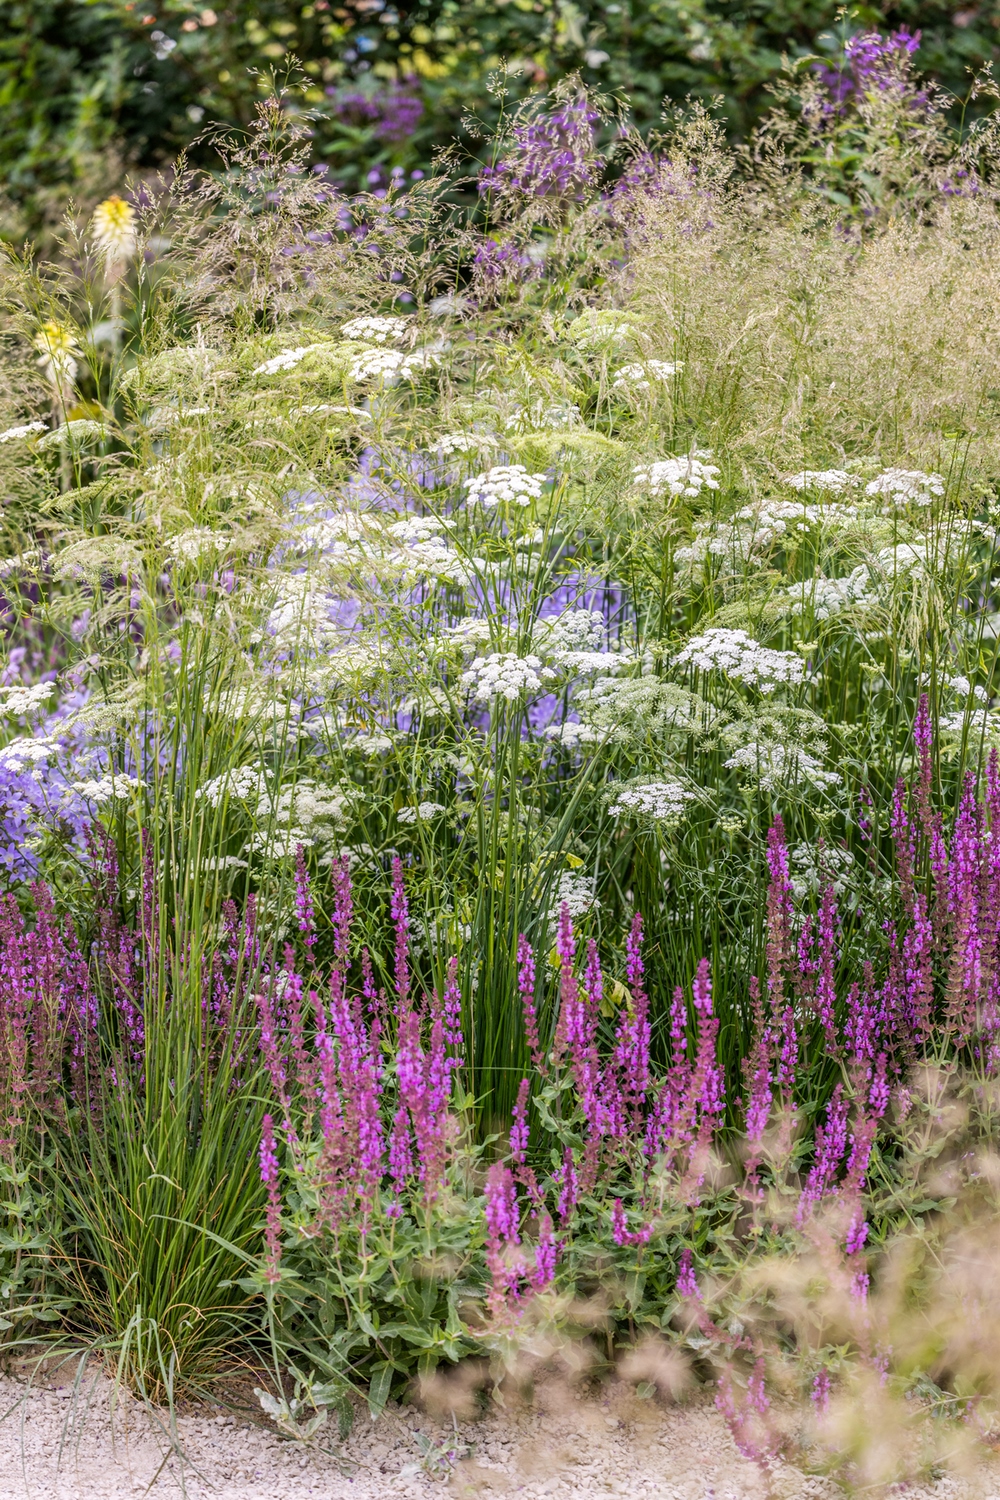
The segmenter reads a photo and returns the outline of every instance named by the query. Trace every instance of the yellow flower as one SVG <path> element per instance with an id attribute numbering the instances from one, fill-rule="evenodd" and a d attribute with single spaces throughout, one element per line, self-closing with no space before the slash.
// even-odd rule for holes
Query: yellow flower
<path id="1" fill-rule="evenodd" d="M 108 262 L 118 262 L 126 260 L 134 254 L 136 243 L 135 212 L 131 205 L 117 195 L 112 195 L 97 206 L 92 221 L 92 228 L 95 240 Z"/>
<path id="2" fill-rule="evenodd" d="M 34 339 L 34 346 L 39 354 L 39 362 L 48 378 L 55 384 L 70 382 L 75 378 L 77 371 L 76 358 L 81 352 L 70 326 L 49 319 L 41 325 Z"/>

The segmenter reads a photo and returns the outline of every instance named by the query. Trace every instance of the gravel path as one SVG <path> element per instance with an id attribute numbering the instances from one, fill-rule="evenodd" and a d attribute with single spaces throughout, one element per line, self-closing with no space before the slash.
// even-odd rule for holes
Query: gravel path
<path id="1" fill-rule="evenodd" d="M 352 1469 L 348 1477 L 329 1457 L 305 1455 L 254 1422 L 198 1408 L 177 1417 L 177 1432 L 188 1462 L 182 1481 L 181 1466 L 146 1413 L 134 1404 L 119 1405 L 112 1425 L 109 1384 L 102 1376 L 75 1395 L 70 1387 L 28 1387 L 12 1378 L 1 1377 L 0 1394 L 0 1500 L 122 1500 L 126 1497 L 216 1497 L 221 1500 L 389 1500 L 393 1497 L 455 1496 L 584 1497 L 602 1500 L 620 1496 L 666 1500 L 829 1500 L 842 1492 L 785 1466 L 772 1475 L 770 1490 L 755 1466 L 739 1457 L 721 1417 L 707 1403 L 668 1408 L 637 1400 L 629 1391 L 610 1389 L 601 1399 L 589 1400 L 558 1392 L 543 1393 L 530 1411 L 501 1412 L 459 1423 L 457 1440 L 451 1423 L 405 1407 L 392 1410 L 375 1426 L 362 1417 L 342 1450 Z M 449 1446 L 472 1447 L 446 1482 L 419 1470 L 419 1435 Z M 906 1489 L 906 1500 L 963 1500 L 968 1496 L 1000 1500 L 1000 1482 L 967 1489 L 945 1480 L 928 1490 Z"/>

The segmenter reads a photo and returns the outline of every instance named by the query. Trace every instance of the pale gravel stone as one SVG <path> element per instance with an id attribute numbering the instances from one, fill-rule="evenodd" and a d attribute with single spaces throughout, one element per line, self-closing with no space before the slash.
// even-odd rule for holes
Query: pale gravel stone
<path id="1" fill-rule="evenodd" d="M 829 1483 L 781 1466 L 771 1476 L 771 1490 L 756 1467 L 739 1456 L 721 1417 L 708 1402 L 667 1409 L 638 1402 L 619 1391 L 607 1399 L 579 1402 L 564 1393 L 553 1410 L 492 1410 L 478 1420 L 458 1423 L 459 1442 L 475 1448 L 446 1487 L 430 1476 L 402 1477 L 399 1471 L 419 1457 L 414 1435 L 420 1431 L 438 1441 L 451 1435 L 451 1427 L 410 1409 L 392 1409 L 375 1429 L 361 1416 L 342 1453 L 356 1468 L 348 1479 L 329 1458 L 308 1456 L 246 1419 L 193 1414 L 177 1417 L 178 1434 L 188 1462 L 183 1491 L 192 1500 L 386 1500 L 510 1495 L 518 1500 L 586 1496 L 588 1500 L 764 1500 L 768 1494 L 794 1500 L 831 1500 L 839 1491 Z M 99 1376 L 80 1393 L 33 1387 L 4 1375 L 0 1381 L 0 1500 L 131 1500 L 147 1493 L 152 1500 L 182 1496 L 179 1462 L 172 1457 L 163 1468 L 164 1438 L 137 1402 L 120 1402 L 112 1425 L 110 1382 Z M 994 1481 L 971 1489 L 946 1479 L 933 1487 L 907 1489 L 907 1500 L 1000 1500 L 1000 1486 Z"/>

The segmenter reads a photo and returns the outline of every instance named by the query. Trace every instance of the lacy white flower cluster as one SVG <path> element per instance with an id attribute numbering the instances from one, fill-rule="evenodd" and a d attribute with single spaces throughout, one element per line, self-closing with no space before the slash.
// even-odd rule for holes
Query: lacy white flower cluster
<path id="1" fill-rule="evenodd" d="M 276 374 L 295 367 L 310 353 L 322 347 L 319 343 L 306 346 L 301 346 L 281 353 L 266 361 L 251 372 L 255 376 L 264 375 L 268 376 Z"/>
<path id="2" fill-rule="evenodd" d="M 612 390 L 649 390 L 653 382 L 665 382 L 683 369 L 683 361 L 673 362 L 651 359 L 643 363 L 633 363 L 622 367 L 615 373 L 612 383 Z"/>
<path id="3" fill-rule="evenodd" d="M 859 478 L 843 470 L 832 469 L 823 471 L 805 470 L 787 477 L 785 483 L 800 491 L 807 489 L 839 493 L 850 487 L 860 484 Z"/>
<path id="4" fill-rule="evenodd" d="M 798 684 L 804 679 L 804 663 L 798 655 L 765 647 L 743 631 L 717 627 L 691 639 L 674 660 L 675 665 L 692 665 L 704 671 L 718 670 L 735 679 L 759 688 L 762 693 L 770 693 L 780 684 Z"/>
<path id="5" fill-rule="evenodd" d="M 29 714 L 42 708 L 50 698 L 55 685 L 49 681 L 31 685 L 16 683 L 0 689 L 0 712 L 17 716 Z"/>
<path id="6" fill-rule="evenodd" d="M 89 441 L 102 441 L 108 436 L 107 429 L 103 424 L 92 419 L 82 418 L 66 421 L 40 438 L 37 447 L 43 451 L 68 444 L 82 444 Z"/>
<path id="7" fill-rule="evenodd" d="M 952 691 L 967 698 L 972 697 L 976 702 L 984 704 L 988 702 L 988 695 L 985 689 L 979 685 L 972 685 L 967 677 L 963 675 L 956 675 L 946 679 L 946 686 Z"/>
<path id="8" fill-rule="evenodd" d="M 564 653 L 596 650 L 603 644 L 605 633 L 605 621 L 602 612 L 575 608 L 555 617 L 537 619 L 532 633 L 532 644 L 535 650 L 551 656 L 558 660 Z"/>
<path id="9" fill-rule="evenodd" d="M 678 782 L 662 781 L 625 788 L 617 794 L 617 800 L 608 808 L 612 817 L 633 814 L 663 823 L 674 823 L 682 817 L 685 803 L 694 800 L 695 794 Z"/>
<path id="10" fill-rule="evenodd" d="M 88 780 L 73 783 L 73 789 L 86 800 L 98 806 L 103 806 L 118 801 L 127 801 L 143 785 L 137 778 L 124 774 L 108 774 L 97 780 Z"/>
<path id="11" fill-rule="evenodd" d="M 439 363 L 439 354 L 433 350 L 425 348 L 406 354 L 399 350 L 375 348 L 364 352 L 355 359 L 350 367 L 349 378 L 355 382 L 377 380 L 386 383 L 402 377 L 410 377 Z"/>
<path id="12" fill-rule="evenodd" d="M 835 845 L 818 848 L 814 845 L 799 843 L 790 849 L 791 881 L 793 893 L 800 900 L 811 892 L 818 893 L 825 884 L 829 883 L 838 897 L 843 896 L 850 886 L 855 872 L 855 862 L 850 852 Z"/>
<path id="13" fill-rule="evenodd" d="M 595 882 L 592 878 L 572 872 L 564 872 L 559 878 L 552 893 L 551 910 L 557 914 L 561 912 L 563 905 L 567 905 L 571 919 L 580 918 L 592 910 L 600 907 L 600 901 L 596 898 L 594 888 Z"/>
<path id="14" fill-rule="evenodd" d="M 491 435 L 477 433 L 459 433 L 455 434 L 446 434 L 437 439 L 433 447 L 439 457 L 443 458 L 457 454 L 463 454 L 477 451 L 484 447 L 494 447 L 496 441 Z"/>
<path id="15" fill-rule="evenodd" d="M 22 736 L 14 739 L 0 749 L 0 766 L 19 776 L 28 767 L 35 768 L 32 773 L 37 780 L 40 775 L 39 767 L 55 755 L 59 747 L 51 738 Z"/>
<path id="16" fill-rule="evenodd" d="M 924 507 L 929 506 L 935 498 L 939 498 L 944 494 L 945 484 L 944 477 L 936 473 L 927 474 L 920 471 L 908 471 L 894 468 L 884 472 L 865 486 L 865 493 L 869 496 L 888 496 L 898 505 L 912 504 Z"/>
<path id="17" fill-rule="evenodd" d="M 489 510 L 503 503 L 507 503 L 525 507 L 541 497 L 542 487 L 547 480 L 544 474 L 529 473 L 522 464 L 496 466 L 465 481 L 468 504 L 477 503 Z"/>
<path id="18" fill-rule="evenodd" d="M 579 408 L 575 403 L 548 404 L 540 400 L 528 408 L 518 407 L 504 422 L 504 429 L 509 432 L 524 433 L 552 430 L 558 431 L 578 428 L 583 425 Z"/>
<path id="19" fill-rule="evenodd" d="M 572 751 L 578 750 L 581 746 L 598 743 L 605 738 L 605 733 L 589 723 L 566 719 L 561 723 L 548 725 L 544 731 L 545 737 L 566 749 Z"/>
<path id="20" fill-rule="evenodd" d="M 400 340 L 407 332 L 407 320 L 401 317 L 385 316 L 357 317 L 344 324 L 341 331 L 344 338 L 357 341 L 382 345 Z"/>
<path id="21" fill-rule="evenodd" d="M 952 738 L 966 736 L 970 744 L 980 743 L 992 746 L 1000 743 L 1000 714 L 985 707 L 970 707 L 964 710 L 940 715 L 939 722 L 939 729 L 942 734 Z"/>
<path id="22" fill-rule="evenodd" d="M 475 556 L 465 556 L 450 546 L 440 534 L 444 528 L 443 522 L 434 517 L 411 515 L 387 526 L 386 531 L 396 545 L 372 560 L 381 563 L 383 570 L 396 571 L 400 577 L 410 574 L 428 574 L 447 579 L 461 586 L 471 586 L 477 571 L 487 568 L 485 560 Z"/>
<path id="23" fill-rule="evenodd" d="M 361 794 L 359 788 L 340 785 L 320 786 L 308 777 L 293 786 L 284 787 L 275 799 L 268 788 L 264 790 L 254 810 L 256 820 L 259 825 L 242 852 L 279 858 L 291 856 L 298 844 L 308 847 L 327 844 L 346 827 L 353 813 L 354 802 Z"/>
<path id="24" fill-rule="evenodd" d="M 470 668 L 459 678 L 460 686 L 468 692 L 473 701 L 485 704 L 497 696 L 511 702 L 526 694 L 530 695 L 539 692 L 545 682 L 553 680 L 556 675 L 550 668 L 545 668 L 537 655 L 521 657 L 509 652 L 495 653 L 474 658 Z"/>
<path id="25" fill-rule="evenodd" d="M 226 551 L 232 540 L 229 536 L 215 532 L 206 527 L 196 527 L 175 535 L 166 542 L 166 554 L 175 561 L 194 562 L 205 556 L 210 556 Z"/>
<path id="26" fill-rule="evenodd" d="M 836 579 L 820 576 L 792 585 L 785 590 L 786 595 L 792 603 L 791 614 L 799 616 L 810 612 L 817 621 L 827 621 L 850 604 L 864 605 L 873 602 L 874 596 L 869 592 L 870 576 L 868 568 L 859 564 L 847 578 Z"/>
<path id="27" fill-rule="evenodd" d="M 46 423 L 39 421 L 33 421 L 29 423 L 12 427 L 0 433 L 0 444 L 5 444 L 12 441 L 23 439 L 36 433 L 46 431 Z"/>
<path id="28" fill-rule="evenodd" d="M 206 801 L 211 808 L 218 808 L 225 799 L 248 803 L 254 808 L 268 792 L 269 786 L 267 771 L 250 766 L 242 766 L 223 773 L 213 778 L 198 788 L 195 794 L 196 798 Z"/>
<path id="29" fill-rule="evenodd" d="M 698 497 L 703 487 L 712 490 L 719 490 L 717 477 L 720 471 L 717 466 L 704 463 L 701 457 L 692 455 L 684 457 L 674 457 L 635 467 L 633 471 L 633 481 L 638 486 L 647 488 L 655 498 L 667 492 L 672 496 Z"/>
<path id="30" fill-rule="evenodd" d="M 444 806 L 432 801 L 423 801 L 416 805 L 400 808 L 397 813 L 397 820 L 403 824 L 429 821 L 446 811 Z"/>
<path id="31" fill-rule="evenodd" d="M 819 760 L 800 746 L 768 740 L 753 741 L 738 749 L 724 764 L 726 768 L 743 770 L 763 789 L 773 791 L 785 786 L 807 783 L 820 791 L 840 784 L 841 778 L 835 773 L 826 771 Z"/>
<path id="32" fill-rule="evenodd" d="M 858 513 L 855 507 L 834 503 L 824 505 L 775 500 L 769 500 L 759 505 L 742 507 L 731 521 L 705 520 L 694 524 L 695 537 L 690 545 L 676 549 L 674 556 L 677 563 L 699 562 L 710 556 L 726 557 L 733 564 L 759 564 L 763 553 L 780 537 L 793 533 L 805 533 L 815 524 L 827 529 L 847 526 L 857 521 Z"/>
<path id="33" fill-rule="evenodd" d="M 572 341 L 581 348 L 626 345 L 636 331 L 635 325 L 620 314 L 613 311 L 588 309 L 569 324 L 567 332 Z"/>
<path id="34" fill-rule="evenodd" d="M 279 582 L 276 601 L 269 615 L 267 629 L 278 646 L 290 649 L 324 651 L 337 641 L 339 632 L 330 614 L 337 602 L 307 576 L 298 574 L 282 577 Z"/>
<path id="35" fill-rule="evenodd" d="M 0 561 L 0 579 L 9 576 L 13 573 L 23 570 L 28 570 L 36 567 L 41 560 L 41 554 L 37 548 L 30 548 L 24 552 Z"/>
<path id="36" fill-rule="evenodd" d="M 941 733 L 951 737 L 967 736 L 971 742 L 980 741 L 993 746 L 1000 737 L 1000 713 L 988 708 L 989 698 L 985 689 L 980 685 L 972 685 L 965 675 L 956 675 L 947 679 L 942 686 L 967 700 L 965 706 L 960 710 L 940 714 L 939 725 Z"/>
<path id="37" fill-rule="evenodd" d="M 322 502 L 307 501 L 300 503 L 289 525 L 295 539 L 294 546 L 297 552 L 319 551 L 336 558 L 357 556 L 359 561 L 362 554 L 354 554 L 342 544 L 361 542 L 371 536 L 373 530 L 369 517 L 350 510 L 334 511 Z"/>
<path id="38" fill-rule="evenodd" d="M 888 578 L 904 578 L 910 575 L 918 578 L 924 576 L 928 570 L 928 545 L 926 541 L 901 542 L 895 546 L 881 549 L 876 556 L 876 564 Z"/>

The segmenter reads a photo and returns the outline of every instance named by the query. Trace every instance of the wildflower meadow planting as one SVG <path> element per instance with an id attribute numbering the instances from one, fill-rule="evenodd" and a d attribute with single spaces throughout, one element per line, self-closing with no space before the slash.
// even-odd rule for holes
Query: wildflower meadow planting
<path id="1" fill-rule="evenodd" d="M 3 273 L 0 1023 L 0 1330 L 7 1349 L 89 1348 L 150 1402 L 209 1387 L 237 1365 L 255 1370 L 262 1407 L 290 1439 L 323 1443 L 462 1360 L 491 1400 L 556 1368 L 593 1381 L 614 1370 L 649 1402 L 709 1391 L 744 1453 L 766 1466 L 782 1454 L 859 1489 L 973 1464 L 1000 1428 L 1000 717 L 997 652 L 1000 629 L 1000 138 L 990 78 L 979 80 L 976 125 L 958 131 L 901 33 L 852 40 L 837 66 L 793 75 L 751 144 L 733 149 L 700 107 L 675 116 L 644 145 L 621 111 L 571 81 L 509 113 L 472 183 L 440 170 L 352 196 L 312 162 L 308 125 L 276 90 L 245 137 L 219 139 L 221 166 L 129 187 L 66 228 L 52 264 L 6 254 Z"/>

